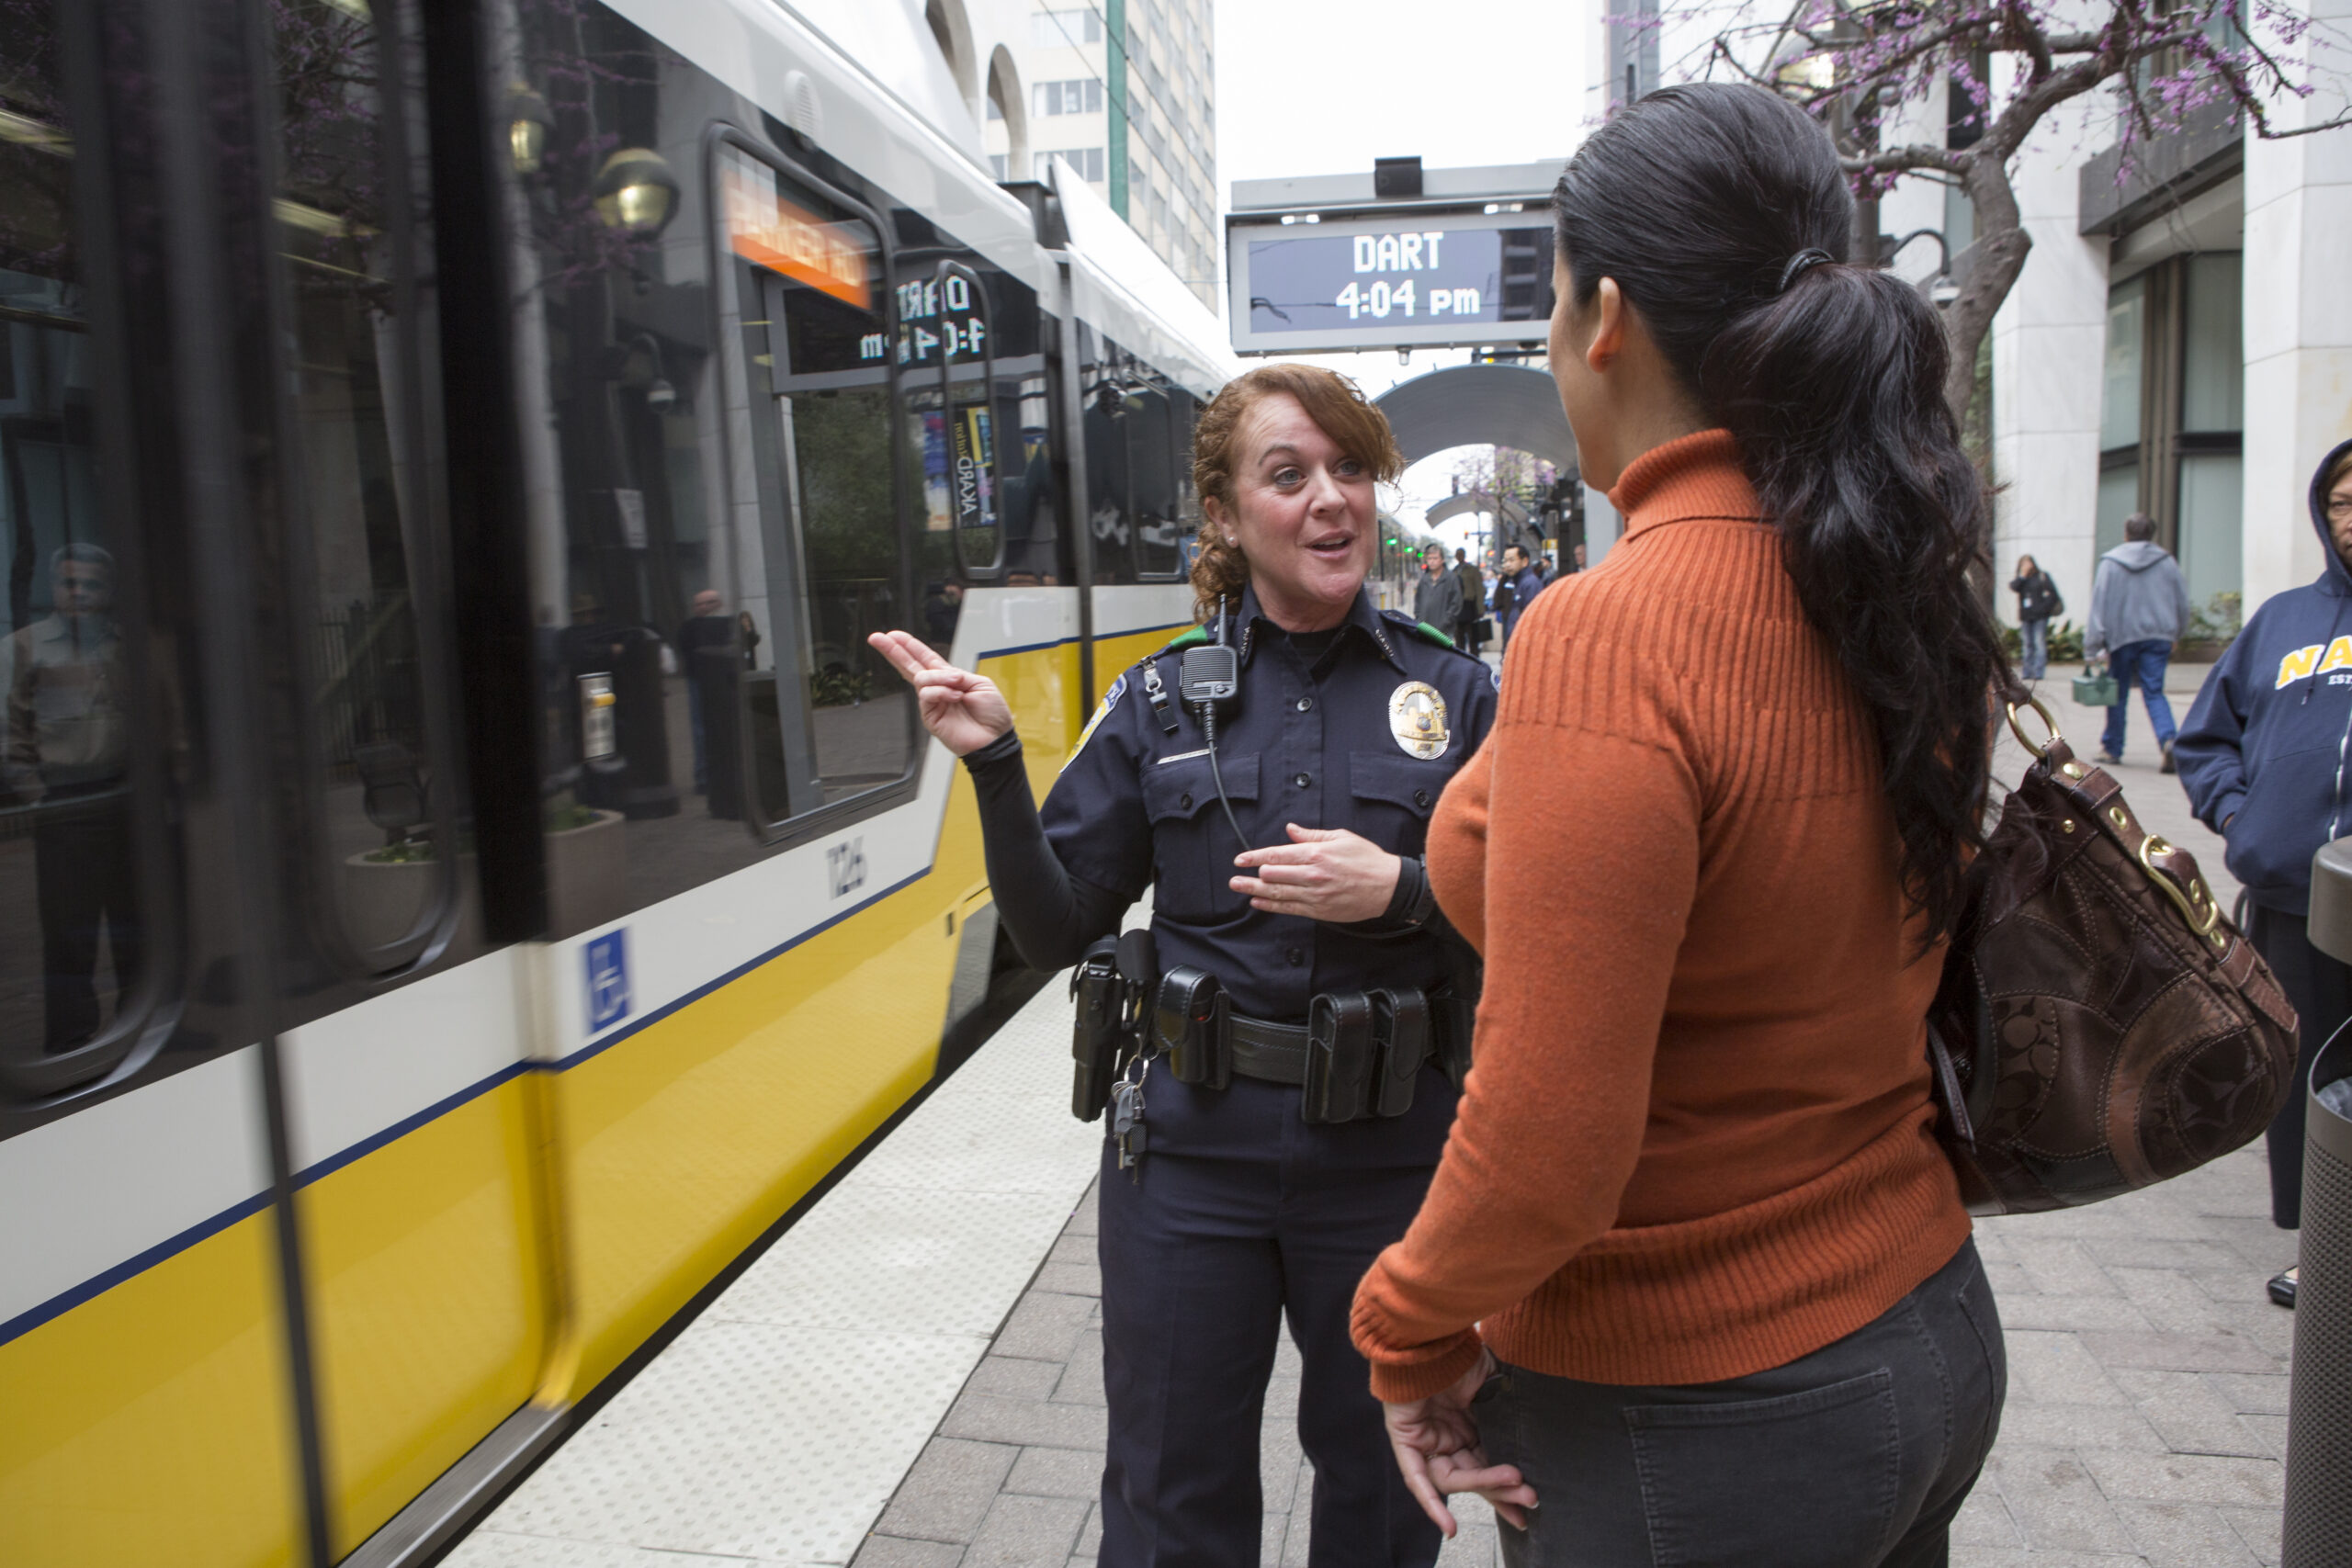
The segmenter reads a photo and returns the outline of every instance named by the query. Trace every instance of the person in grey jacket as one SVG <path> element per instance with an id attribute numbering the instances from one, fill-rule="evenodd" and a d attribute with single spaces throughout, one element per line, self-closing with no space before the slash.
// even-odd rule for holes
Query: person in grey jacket
<path id="1" fill-rule="evenodd" d="M 1448 568 L 1442 547 L 1434 544 L 1426 547 L 1422 563 L 1423 569 L 1416 589 L 1413 615 L 1419 621 L 1453 638 L 1463 613 L 1461 582 Z"/>
<path id="2" fill-rule="evenodd" d="M 2155 522 L 2147 513 L 2134 513 L 2125 522 L 2125 543 L 2105 553 L 2097 567 L 2085 637 L 2086 658 L 2105 657 L 2119 686 L 2119 701 L 2108 710 L 2099 761 L 2110 764 L 2122 761 L 2130 694 L 2135 683 L 2141 689 L 2162 756 L 2162 773 L 2172 773 L 2176 723 L 2165 693 L 2165 678 L 2172 647 L 2188 626 L 2190 602 L 2177 560 L 2154 542 Z"/>

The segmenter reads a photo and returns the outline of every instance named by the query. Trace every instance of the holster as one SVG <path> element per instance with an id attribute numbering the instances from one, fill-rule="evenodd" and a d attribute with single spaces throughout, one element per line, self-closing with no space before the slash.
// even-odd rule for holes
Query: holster
<path id="1" fill-rule="evenodd" d="M 1116 1078 L 1143 1044 L 1143 1004 L 1157 969 L 1156 946 L 1148 930 L 1138 928 L 1092 943 L 1073 973 L 1070 988 L 1075 1004 L 1072 1043 L 1074 1069 L 1071 1113 L 1082 1122 L 1092 1122 L 1102 1114 Z"/>
<path id="2" fill-rule="evenodd" d="M 1367 993 L 1320 993 L 1311 999 L 1308 1019 L 1308 1040 L 1302 1103 L 1303 1120 L 1311 1124 L 1336 1124 L 1356 1120 L 1365 1113 L 1374 1066 L 1373 1005 Z"/>
<path id="3" fill-rule="evenodd" d="M 1170 1070 L 1178 1082 L 1222 1090 L 1230 1084 L 1232 1057 L 1227 1030 L 1228 998 L 1216 976 L 1193 965 L 1178 965 L 1161 977 L 1157 990 L 1151 1024 L 1155 1044 L 1169 1055 Z"/>
<path id="4" fill-rule="evenodd" d="M 1070 989 L 1075 1006 L 1071 1054 L 1075 1064 L 1071 1111 L 1080 1122 L 1092 1122 L 1102 1114 L 1118 1071 L 1125 1021 L 1125 987 L 1116 965 L 1116 938 L 1104 938 L 1091 946 L 1071 976 Z"/>
<path id="5" fill-rule="evenodd" d="M 1430 1053 L 1430 1016 L 1428 999 L 1419 989 L 1374 989 L 1367 994 L 1372 1008 L 1374 1056 L 1369 1092 L 1369 1114 L 1385 1118 L 1400 1116 L 1411 1108 L 1419 1070 Z"/>

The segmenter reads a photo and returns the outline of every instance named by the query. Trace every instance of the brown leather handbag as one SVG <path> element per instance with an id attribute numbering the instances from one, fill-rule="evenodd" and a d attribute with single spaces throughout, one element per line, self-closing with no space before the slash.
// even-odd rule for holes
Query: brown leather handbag
<path id="1" fill-rule="evenodd" d="M 2041 704 L 2026 699 L 2050 733 L 2039 745 L 2018 725 L 2018 704 L 2008 705 L 2010 727 L 2036 759 L 2007 800 L 1972 874 L 1971 900 L 1951 948 L 1928 1030 L 1943 1142 L 1972 1213 L 2029 1213 L 2087 1204 L 2179 1175 L 2252 1141 L 2293 1092 L 2297 1017 L 2271 972 L 2216 903 L 2189 853 L 2143 829 L 2110 773 L 2076 760 Z"/>

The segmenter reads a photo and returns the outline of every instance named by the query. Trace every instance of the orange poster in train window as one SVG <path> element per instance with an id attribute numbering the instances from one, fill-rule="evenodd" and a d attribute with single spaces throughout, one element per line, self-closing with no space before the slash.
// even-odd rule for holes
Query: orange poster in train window
<path id="1" fill-rule="evenodd" d="M 875 304 L 869 276 L 870 244 L 862 225 L 828 221 L 783 198 L 773 173 L 763 164 L 729 149 L 720 173 L 721 192 L 731 250 L 747 260 L 816 288 L 858 309 L 871 312 Z"/>

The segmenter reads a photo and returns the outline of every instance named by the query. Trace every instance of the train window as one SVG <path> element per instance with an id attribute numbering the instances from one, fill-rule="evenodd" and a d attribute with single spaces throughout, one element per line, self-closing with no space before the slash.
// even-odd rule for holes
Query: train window
<path id="1" fill-rule="evenodd" d="M 782 755 L 813 768 L 799 682 L 798 624 L 771 615 L 770 576 L 755 553 L 731 548 L 721 523 L 728 484 L 721 427 L 739 412 L 718 345 L 754 333 L 766 355 L 765 310 L 759 296 L 713 333 L 710 190 L 701 177 L 705 131 L 738 100 L 684 58 L 607 7 L 571 0 L 521 0 L 511 39 L 514 205 L 531 240 L 518 259 L 515 339 L 541 704 L 545 852 L 551 934 L 572 935 L 751 864 L 770 853 L 745 788 L 776 788 Z M 887 457 L 874 477 L 888 491 Z"/>
<path id="2" fill-rule="evenodd" d="M 1108 339 L 1081 327 L 1090 520 L 1097 583 L 1179 580 L 1188 568 L 1188 546 L 1198 526 L 1198 510 L 1191 478 L 1191 448 L 1194 407 L 1191 396 Z"/>
<path id="3" fill-rule="evenodd" d="M 1134 581 L 1135 537 L 1131 507 L 1130 454 L 1126 423 L 1127 411 L 1121 371 L 1125 356 L 1114 343 L 1081 324 L 1080 374 L 1088 498 L 1086 524 L 1092 546 L 1094 581 L 1098 583 Z"/>
<path id="4" fill-rule="evenodd" d="M 141 886 L 153 850 L 141 842 L 132 798 L 137 750 L 165 739 L 138 681 L 134 554 L 101 504 L 96 372 L 75 218 L 74 134 L 64 98 L 59 39 L 50 7 L 36 3 L 0 10 L 0 551 L 8 590 L 0 612 L 0 691 L 6 691 L 5 734 L 0 736 L 0 1091 L 49 1093 L 101 1074 L 123 1055 L 140 1020 L 139 982 L 151 966 L 154 900 Z"/>
<path id="5" fill-rule="evenodd" d="M 718 175 L 744 336 L 752 465 L 760 500 L 762 592 L 745 591 L 744 741 L 760 815 L 772 825 L 903 780 L 917 759 L 918 722 L 910 694 L 865 642 L 869 632 L 907 625 L 905 497 L 933 490 L 939 547 L 946 546 L 952 519 L 946 490 L 906 470 L 936 434 L 943 450 L 948 434 L 937 394 L 899 414 L 899 364 L 910 356 L 916 324 L 901 320 L 905 342 L 894 342 L 888 265 L 879 225 L 870 214 L 728 143 L 719 148 Z M 967 456 L 983 456 L 991 433 L 983 416 L 964 432 Z M 974 496 L 974 513 L 986 519 L 993 498 Z"/>
<path id="6" fill-rule="evenodd" d="M 385 113 L 379 32 L 368 8 L 322 0 L 297 0 L 273 9 L 280 181 L 276 209 L 289 340 L 286 368 L 293 511 L 303 522 L 294 564 L 308 595 L 296 610 L 319 841 L 334 919 L 321 934 L 361 970 L 382 973 L 406 965 L 424 951 L 457 896 L 456 808 L 447 690 L 435 680 L 441 638 L 420 635 L 421 608 L 446 603 L 425 568 L 430 468 L 420 456 L 430 423 L 420 348 L 434 333 L 419 318 L 412 213 L 427 205 L 407 192 L 413 163 L 399 157 Z"/>
<path id="7" fill-rule="evenodd" d="M 1033 290 L 940 231 L 919 213 L 895 211 L 902 381 L 922 467 L 920 626 L 925 637 L 944 649 L 952 642 L 965 581 L 1035 584 L 1058 581 L 1058 503 L 1050 442 L 1048 365 L 1043 351 L 1044 325 Z"/>
<path id="8" fill-rule="evenodd" d="M 998 409 L 1006 422 L 1007 444 L 998 454 L 1006 542 L 1004 581 L 1016 585 L 1051 584 L 1060 581 L 1058 491 L 1053 466 L 1050 412 L 1054 398 L 1049 368 L 1041 357 L 1034 369 L 1009 375 L 1001 364 L 997 382 Z"/>
<path id="9" fill-rule="evenodd" d="M 1185 565 L 1182 543 L 1188 535 L 1185 493 L 1189 489 L 1190 433 L 1180 408 L 1190 400 L 1158 376 L 1148 372 L 1139 375 L 1126 397 L 1133 489 L 1136 570 L 1141 581 L 1168 580 L 1182 575 Z"/>

